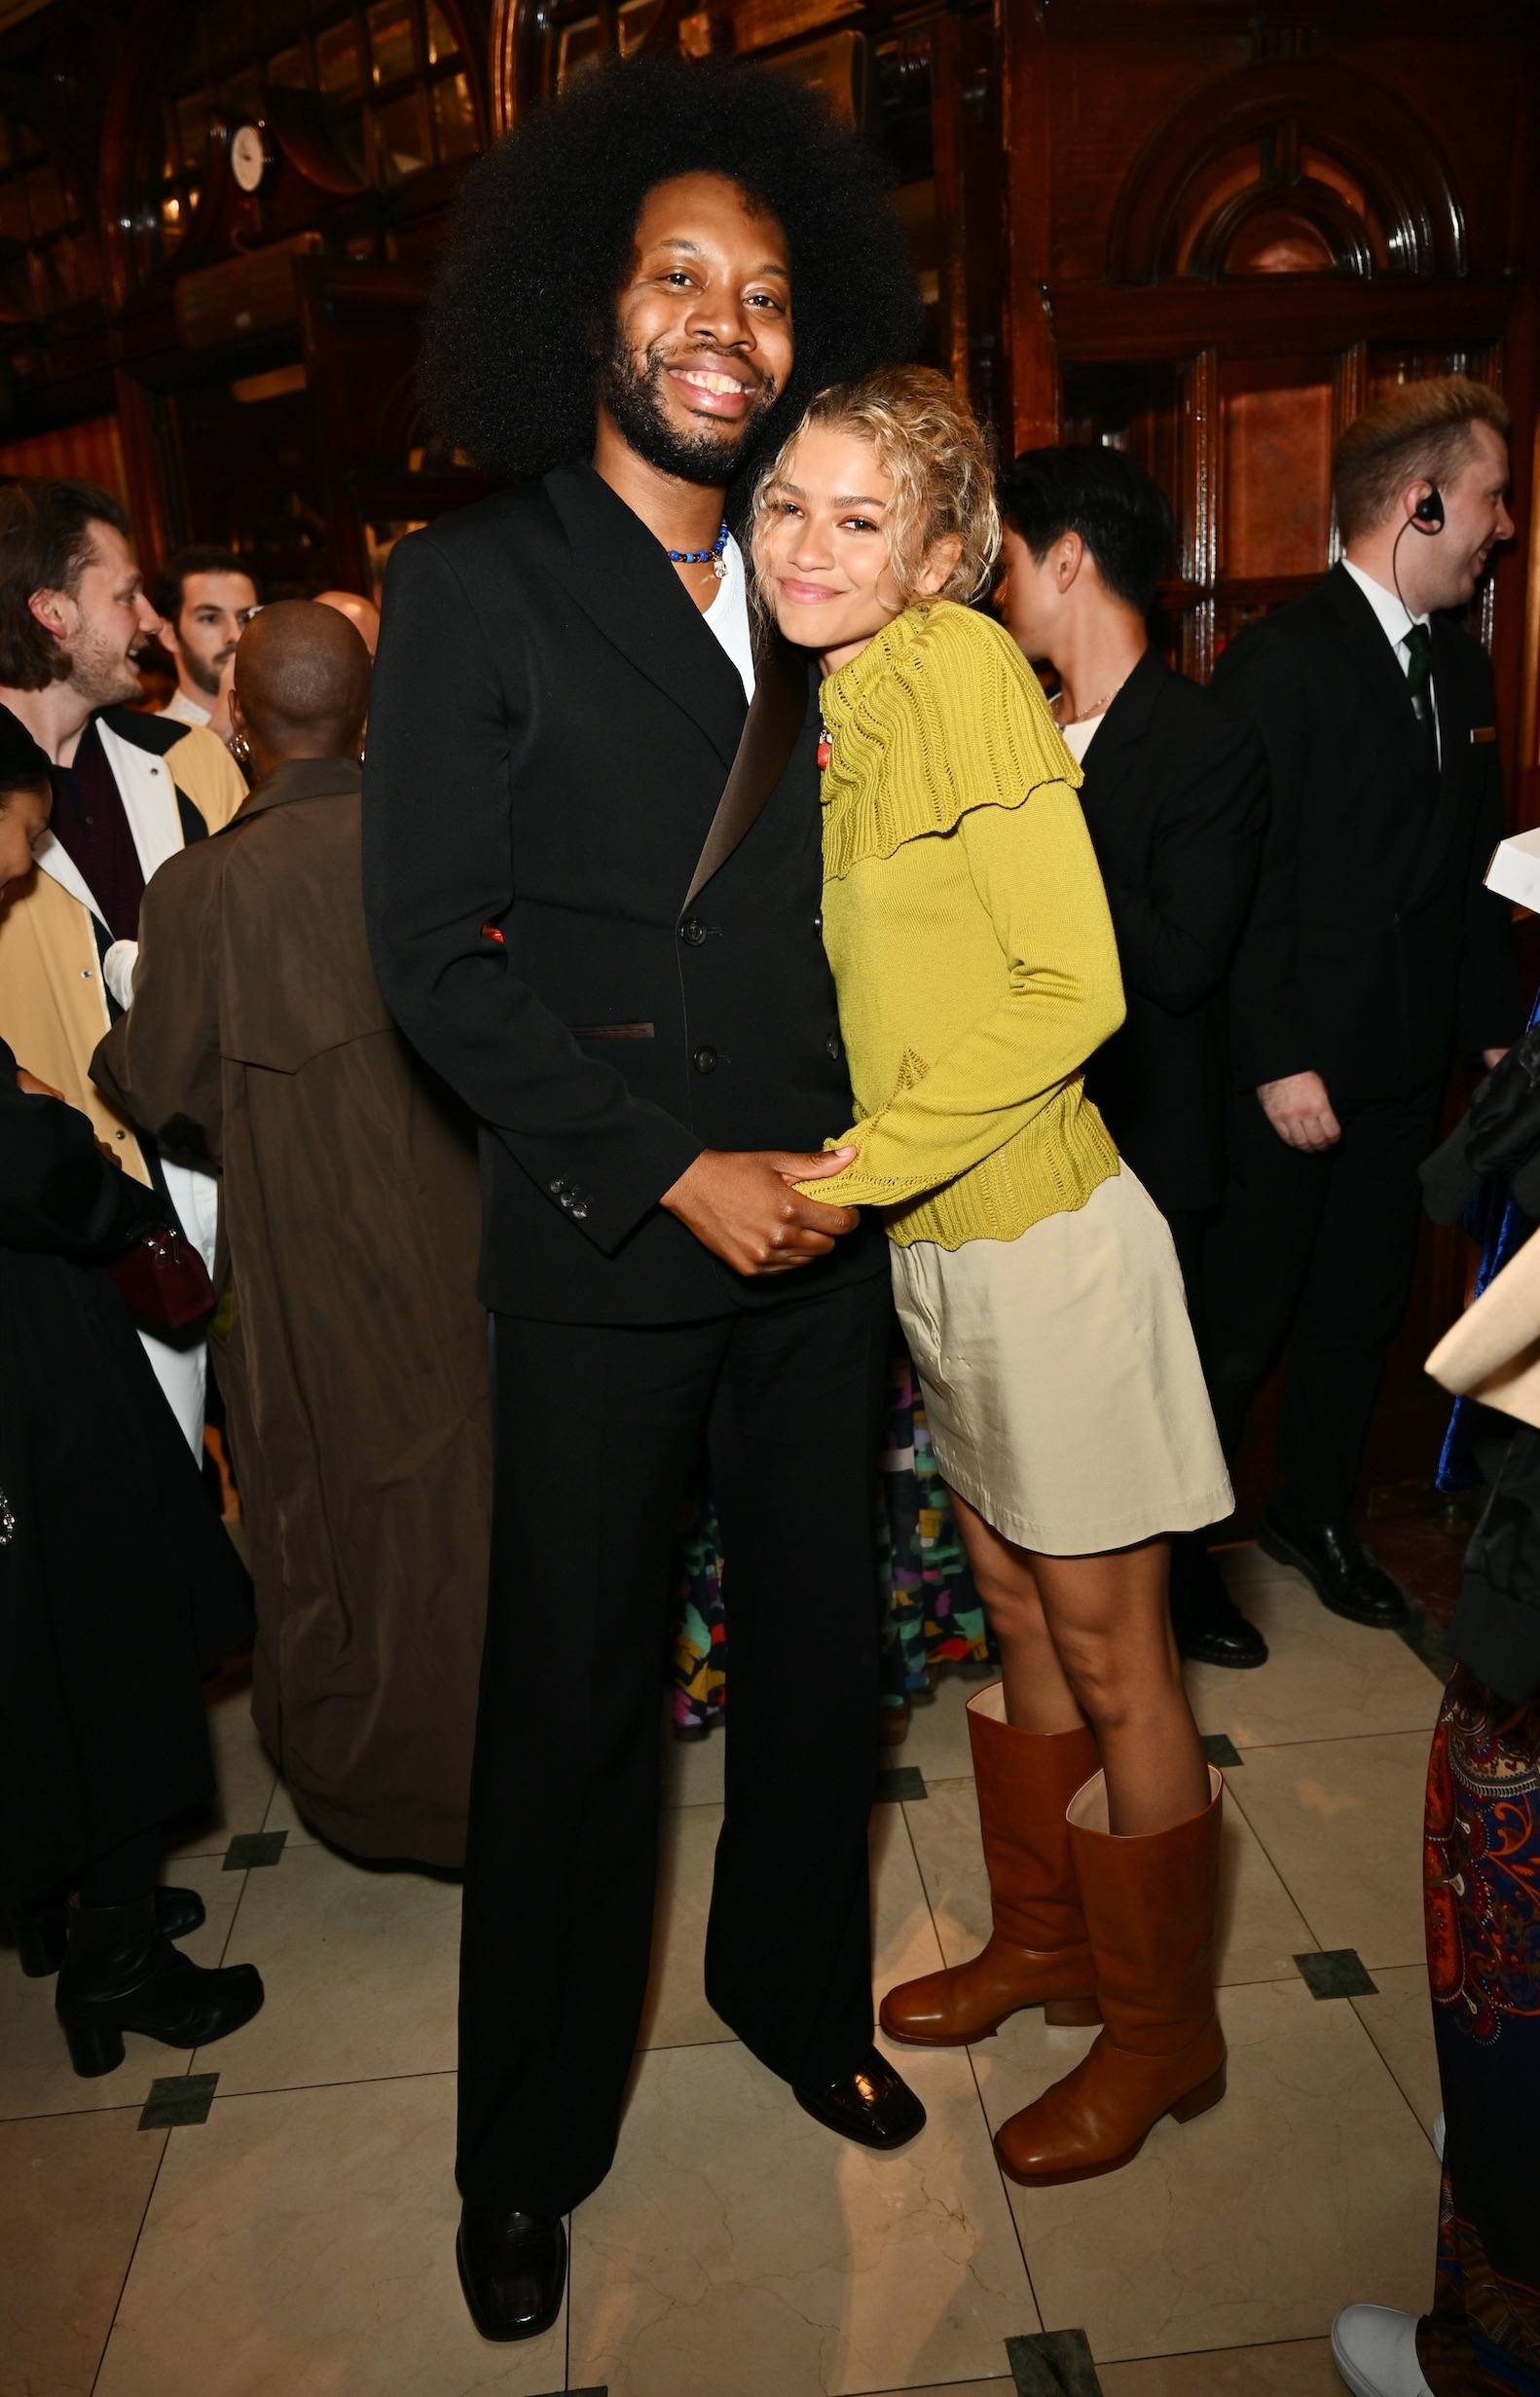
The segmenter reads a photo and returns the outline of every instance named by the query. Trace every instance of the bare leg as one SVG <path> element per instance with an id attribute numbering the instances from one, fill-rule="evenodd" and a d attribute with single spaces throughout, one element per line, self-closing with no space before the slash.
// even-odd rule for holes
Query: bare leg
<path id="1" fill-rule="evenodd" d="M 1168 1541 L 1155 1539 L 1128 1549 L 1082 1557 L 1051 1557 L 1027 1551 L 1005 1538 L 954 1493 L 954 1502 L 969 1560 L 1001 1649 L 1007 1719 L 1022 1729 L 1057 1733 L 1088 1722 L 1095 1735 L 1107 1779 L 1110 1830 L 1129 1837 L 1166 1829 L 1202 1812 L 1210 1801 L 1207 1768 L 1184 1687 L 1167 1607 Z"/>

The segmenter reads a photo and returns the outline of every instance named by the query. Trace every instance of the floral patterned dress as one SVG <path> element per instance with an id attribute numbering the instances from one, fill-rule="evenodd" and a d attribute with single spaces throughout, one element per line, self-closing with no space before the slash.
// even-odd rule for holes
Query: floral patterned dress
<path id="1" fill-rule="evenodd" d="M 1535 2186 L 1536 2126 L 1540 2124 L 1540 1700 L 1523 1709 L 1508 1708 L 1459 1666 L 1450 1678 L 1434 1739 L 1427 1789 L 1424 1855 L 1427 1948 L 1440 2071 L 1448 2126 L 1441 2198 L 1435 2301 L 1418 2333 L 1418 2358 L 1434 2397 L 1540 2397 L 1540 2212 Z"/>
<path id="2" fill-rule="evenodd" d="M 937 1672 L 947 1663 L 987 1662 L 991 1652 L 983 1610 L 966 1562 L 946 1489 L 936 1468 L 918 1386 L 908 1355 L 899 1349 L 891 1361 L 881 1470 L 876 1493 L 879 1580 L 886 1600 L 881 1661 L 883 1707 L 896 1712 L 931 1689 Z M 679 1737 L 701 1737 L 724 1712 L 727 1693 L 727 1633 L 715 1515 L 703 1481 L 686 1502 L 681 1520 L 678 1550 L 679 1584 L 673 1701 L 674 1729 Z M 817 1626 L 808 1625 L 806 1654 L 817 1659 Z M 791 1654 L 787 1670 L 798 1670 L 800 1660 Z"/>

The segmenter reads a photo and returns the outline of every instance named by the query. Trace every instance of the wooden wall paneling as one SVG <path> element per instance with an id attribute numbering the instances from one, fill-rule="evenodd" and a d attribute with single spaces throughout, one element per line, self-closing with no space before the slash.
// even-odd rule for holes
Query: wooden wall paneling
<path id="1" fill-rule="evenodd" d="M 946 17 L 930 29 L 933 169 L 937 198 L 940 282 L 936 331 L 940 364 L 961 396 L 969 395 L 972 378 L 968 260 L 971 220 L 969 179 L 964 161 L 967 132 L 964 93 L 963 24 L 956 17 Z"/>
<path id="2" fill-rule="evenodd" d="M 179 544 L 185 504 L 174 442 L 165 422 L 162 401 L 154 388 L 121 366 L 113 372 L 114 400 L 128 485 L 128 507 L 137 553 L 147 571 Z"/>
<path id="3" fill-rule="evenodd" d="M 1042 0 L 1016 0 L 1004 11 L 1001 80 L 1006 169 L 1003 185 L 1006 313 L 1002 330 L 1006 363 L 1006 425 L 1011 455 L 1058 439 L 1060 382 L 1055 331 L 1047 294 L 1054 160 L 1050 44 Z"/>

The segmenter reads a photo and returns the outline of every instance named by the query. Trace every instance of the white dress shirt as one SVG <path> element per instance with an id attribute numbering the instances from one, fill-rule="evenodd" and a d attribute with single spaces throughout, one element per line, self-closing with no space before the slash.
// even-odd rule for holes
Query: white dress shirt
<path id="1" fill-rule="evenodd" d="M 1413 617 L 1398 594 L 1377 582 L 1349 559 L 1341 561 L 1345 571 L 1369 602 L 1405 675 L 1410 669 L 1410 656 L 1404 645 L 1406 635 L 1413 624 L 1429 627 L 1429 615 L 1425 612 Z M 1438 753 L 1442 760 L 1442 748 L 1439 738 L 1436 691 L 1430 679 L 1429 690 Z"/>
<path id="2" fill-rule="evenodd" d="M 735 539 L 729 535 L 722 557 L 726 572 L 711 605 L 704 612 L 705 621 L 740 674 L 747 698 L 752 702 L 756 685 L 747 591 L 747 572 L 743 555 Z"/>
<path id="3" fill-rule="evenodd" d="M 156 713 L 161 717 L 174 719 L 193 726 L 204 727 L 211 721 L 212 709 L 203 707 L 191 697 L 178 685 L 167 704 Z"/>

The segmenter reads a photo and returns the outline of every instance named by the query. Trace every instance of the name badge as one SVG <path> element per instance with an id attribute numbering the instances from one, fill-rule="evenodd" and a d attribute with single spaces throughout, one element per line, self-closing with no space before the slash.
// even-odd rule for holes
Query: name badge
<path id="1" fill-rule="evenodd" d="M 1495 744 L 1497 737 L 1497 729 L 1495 725 L 1481 725 L 1472 727 L 1470 734 L 1471 744 Z"/>

